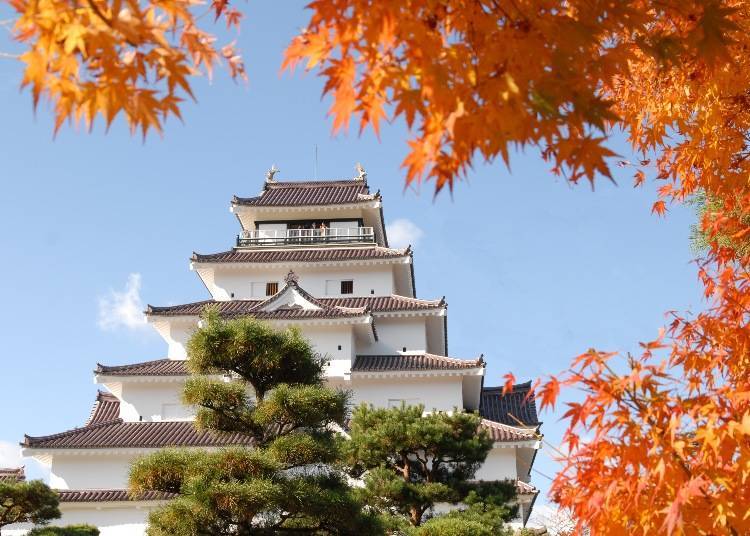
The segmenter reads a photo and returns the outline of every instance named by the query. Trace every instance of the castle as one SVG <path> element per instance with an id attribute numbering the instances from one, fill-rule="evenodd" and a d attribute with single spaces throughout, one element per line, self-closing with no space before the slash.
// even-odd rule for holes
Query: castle
<path id="1" fill-rule="evenodd" d="M 126 364 L 97 364 L 93 377 L 102 387 L 84 426 L 50 435 L 23 438 L 23 452 L 50 468 L 50 485 L 59 491 L 63 518 L 57 524 L 89 523 L 99 527 L 103 536 L 144 534 L 148 512 L 169 498 L 154 492 L 134 500 L 126 492 L 128 468 L 134 458 L 167 446 L 214 448 L 243 443 L 243 437 L 195 431 L 192 409 L 182 404 L 180 396 L 188 374 L 185 364 L 187 343 L 206 305 L 214 305 L 224 317 L 254 316 L 279 327 L 298 326 L 318 351 L 329 358 L 326 373 L 327 384 L 351 391 L 354 405 L 363 402 L 384 407 L 406 404 L 423 404 L 427 410 L 480 411 L 483 426 L 494 440 L 494 447 L 475 477 L 484 480 L 513 479 L 517 484 L 521 524 L 528 518 L 538 491 L 530 482 L 530 471 L 540 445 L 539 425 L 533 398 L 526 398 L 530 383 L 518 385 L 506 396 L 499 387 L 486 387 L 484 358 L 462 359 L 450 357 L 448 345 L 448 307 L 445 299 L 417 299 L 412 249 L 389 248 L 380 193 L 371 193 L 364 170 L 360 165 L 354 179 L 289 181 L 277 180 L 275 167 L 268 172 L 262 191 L 255 197 L 233 197 L 230 209 L 242 226 L 234 247 L 227 252 L 192 255 L 189 268 L 198 275 L 211 297 L 204 301 L 171 306 L 148 306 L 145 317 L 167 343 L 166 358 Z M 23 534 L 23 527 L 6 527 L 4 534 Z"/>

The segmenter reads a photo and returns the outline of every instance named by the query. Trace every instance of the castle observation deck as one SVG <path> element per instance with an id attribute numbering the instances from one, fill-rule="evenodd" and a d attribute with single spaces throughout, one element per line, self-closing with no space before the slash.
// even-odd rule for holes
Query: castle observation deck
<path id="1" fill-rule="evenodd" d="M 387 247 L 380 192 L 370 193 L 364 169 L 358 164 L 358 175 L 351 179 L 278 181 L 274 175 L 279 171 L 275 167 L 268 171 L 263 189 L 258 196 L 246 198 L 235 196 L 232 201 L 231 210 L 239 219 L 243 229 L 237 237 L 236 248 L 303 247 L 325 247 L 331 245 L 364 244 L 375 244 Z"/>

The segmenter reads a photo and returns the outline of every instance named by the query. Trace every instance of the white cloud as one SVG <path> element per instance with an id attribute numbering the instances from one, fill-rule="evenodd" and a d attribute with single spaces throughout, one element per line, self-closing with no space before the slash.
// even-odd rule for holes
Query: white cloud
<path id="1" fill-rule="evenodd" d="M 386 231 L 388 236 L 389 246 L 397 248 L 402 248 L 411 245 L 415 247 L 424 234 L 423 230 L 410 220 L 406 219 L 397 219 L 386 226 Z"/>
<path id="2" fill-rule="evenodd" d="M 0 467 L 5 468 L 15 468 L 22 465 L 21 448 L 18 444 L 0 440 Z"/>
<path id="3" fill-rule="evenodd" d="M 140 330 L 148 327 L 143 313 L 144 305 L 140 297 L 141 277 L 140 273 L 130 273 L 123 291 L 110 290 L 108 294 L 99 298 L 99 311 L 97 324 L 102 330 L 110 331 L 122 328 L 129 330 Z"/>

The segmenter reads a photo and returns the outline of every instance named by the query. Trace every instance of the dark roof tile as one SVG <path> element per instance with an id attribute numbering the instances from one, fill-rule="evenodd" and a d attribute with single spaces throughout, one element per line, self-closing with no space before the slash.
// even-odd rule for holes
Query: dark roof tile
<path id="1" fill-rule="evenodd" d="M 144 501 L 167 500 L 174 498 L 178 495 L 173 493 L 154 491 L 147 491 L 135 496 L 125 489 L 77 489 L 75 490 L 58 490 L 59 500 L 62 502 L 111 502 L 134 501 Z"/>
<path id="2" fill-rule="evenodd" d="M 350 297 L 334 298 L 317 298 L 317 301 L 329 307 L 362 308 L 369 308 L 373 313 L 386 312 L 432 310 L 445 308 L 446 304 L 444 300 L 423 300 L 401 296 L 393 295 L 389 296 Z M 152 316 L 187 316 L 200 315 L 207 306 L 216 305 L 223 317 L 234 317 L 255 314 L 252 310 L 264 302 L 260 300 L 237 300 L 225 301 L 205 300 L 197 302 L 171 306 L 148 306 L 146 314 Z"/>
<path id="3" fill-rule="evenodd" d="M 102 391 L 98 391 L 97 398 L 93 406 L 89 417 L 85 424 L 86 426 L 110 421 L 119 418 L 120 401 L 113 395 Z"/>
<path id="4" fill-rule="evenodd" d="M 149 448 L 226 446 L 233 445 L 252 445 L 252 437 L 236 433 L 218 433 L 196 430 L 193 422 L 187 421 L 135 422 L 123 422 L 120 418 L 112 421 L 89 425 L 53 435 L 37 437 L 25 436 L 23 446 L 28 448 L 49 449 Z"/>
<path id="5" fill-rule="evenodd" d="M 503 387 L 486 387 L 482 389 L 480 405 L 480 413 L 484 418 L 515 426 L 519 424 L 511 415 L 521 421 L 526 426 L 536 426 L 540 424 L 537 414 L 535 399 L 532 395 L 526 398 L 531 388 L 531 381 L 515 385 L 510 393 L 502 395 Z"/>
<path id="6" fill-rule="evenodd" d="M 20 482 L 25 480 L 25 474 L 24 467 L 20 467 L 18 468 L 0 468 L 0 482 Z"/>
<path id="7" fill-rule="evenodd" d="M 349 204 L 363 202 L 368 202 L 379 197 L 379 194 L 371 195 L 366 181 L 358 180 L 337 180 L 333 181 L 267 181 L 261 194 L 255 197 L 243 198 L 235 196 L 232 201 L 233 205 L 250 206 L 299 206 Z"/>
<path id="8" fill-rule="evenodd" d="M 123 365 L 109 366 L 98 364 L 93 373 L 97 374 L 111 376 L 182 376 L 188 374 L 185 360 L 162 359 Z"/>
<path id="9" fill-rule="evenodd" d="M 512 426 L 482 418 L 481 425 L 489 434 L 492 439 L 496 442 L 509 442 L 532 441 L 537 439 L 537 435 L 534 430 Z"/>
<path id="10" fill-rule="evenodd" d="M 207 431 L 197 431 L 192 421 L 126 422 L 119 418 L 104 421 L 102 412 L 119 415 L 119 402 L 113 402 L 114 396 L 100 392 L 90 418 L 85 426 L 52 435 L 35 437 L 25 435 L 22 445 L 28 448 L 53 449 L 144 448 L 227 446 L 232 445 L 252 445 L 252 438 L 246 435 L 237 433 L 218 433 Z"/>
<path id="11" fill-rule="evenodd" d="M 396 355 L 357 355 L 352 366 L 352 372 L 408 371 L 447 370 L 455 370 L 475 368 L 484 366 L 484 362 L 481 358 L 474 360 L 464 360 L 431 354 L 405 355 L 398 354 Z"/>
<path id="12" fill-rule="evenodd" d="M 412 253 L 409 249 L 393 249 L 376 246 L 376 247 L 323 248 L 305 249 L 261 250 L 249 250 L 235 249 L 220 253 L 203 255 L 194 253 L 190 260 L 199 263 L 272 263 L 346 261 L 354 260 L 391 259 L 406 257 Z"/>

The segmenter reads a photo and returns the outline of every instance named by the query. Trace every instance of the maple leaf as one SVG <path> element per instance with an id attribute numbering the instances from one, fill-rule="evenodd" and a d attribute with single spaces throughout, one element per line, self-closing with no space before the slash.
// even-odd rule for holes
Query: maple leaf
<path id="1" fill-rule="evenodd" d="M 502 394 L 505 395 L 512 392 L 516 379 L 512 373 L 508 373 L 503 376 L 504 382 L 503 387 Z"/>

